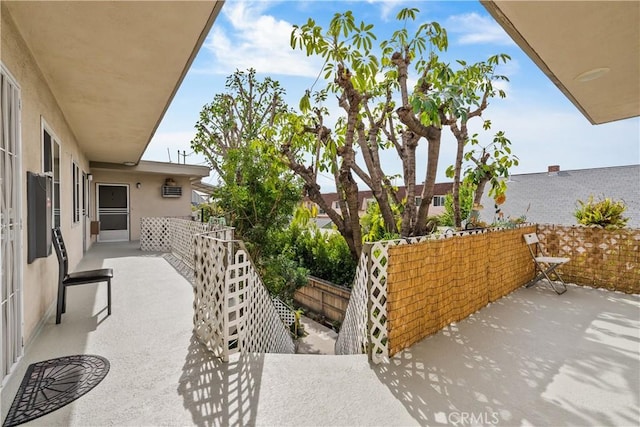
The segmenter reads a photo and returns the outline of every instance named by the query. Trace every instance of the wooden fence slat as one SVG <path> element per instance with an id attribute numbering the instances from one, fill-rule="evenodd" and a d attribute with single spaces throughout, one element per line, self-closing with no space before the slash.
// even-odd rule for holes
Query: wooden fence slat
<path id="1" fill-rule="evenodd" d="M 350 295 L 350 290 L 330 283 L 321 279 L 310 276 L 308 285 L 298 289 L 294 295 L 294 299 L 295 303 L 334 322 L 342 322 L 344 318 L 348 304 Z"/>

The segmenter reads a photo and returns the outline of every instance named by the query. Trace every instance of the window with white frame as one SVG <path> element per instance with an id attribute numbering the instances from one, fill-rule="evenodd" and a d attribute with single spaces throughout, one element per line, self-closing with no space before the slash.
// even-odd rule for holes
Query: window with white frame
<path id="1" fill-rule="evenodd" d="M 445 196 L 434 196 L 432 205 L 435 207 L 436 206 L 445 206 Z"/>
<path id="2" fill-rule="evenodd" d="M 54 135 L 49 129 L 43 119 L 42 126 L 43 172 L 52 178 L 53 183 L 52 194 L 52 222 L 54 227 L 61 227 L 60 190 L 60 143 Z"/>

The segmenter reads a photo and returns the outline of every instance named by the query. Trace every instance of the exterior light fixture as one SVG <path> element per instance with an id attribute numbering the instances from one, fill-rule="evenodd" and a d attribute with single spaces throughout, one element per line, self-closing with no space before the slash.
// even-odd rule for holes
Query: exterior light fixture
<path id="1" fill-rule="evenodd" d="M 601 77 L 609 72 L 611 68 L 605 67 L 601 67 L 599 68 L 595 68 L 584 72 L 575 77 L 575 80 L 579 82 L 587 82 Z"/>
<path id="2" fill-rule="evenodd" d="M 140 182 L 137 182 L 136 184 L 136 188 L 140 189 L 142 185 Z"/>
<path id="3" fill-rule="evenodd" d="M 135 166 L 136 164 L 135 162 L 127 161 L 123 162 L 123 165 L 128 166 Z"/>

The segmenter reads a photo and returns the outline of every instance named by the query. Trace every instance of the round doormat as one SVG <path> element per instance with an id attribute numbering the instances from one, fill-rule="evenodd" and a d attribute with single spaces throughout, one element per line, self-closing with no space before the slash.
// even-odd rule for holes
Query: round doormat
<path id="1" fill-rule="evenodd" d="M 109 361 L 101 356 L 91 355 L 73 355 L 47 360 L 29 365 L 9 411 L 3 423 L 4 427 L 16 426 L 52 412 L 72 402 L 87 393 L 101 382 L 108 373 L 110 366 Z"/>

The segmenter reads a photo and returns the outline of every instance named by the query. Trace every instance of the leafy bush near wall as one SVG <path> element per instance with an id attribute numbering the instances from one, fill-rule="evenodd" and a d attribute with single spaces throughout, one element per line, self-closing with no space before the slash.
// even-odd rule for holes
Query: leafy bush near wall
<path id="1" fill-rule="evenodd" d="M 585 202 L 580 200 L 576 201 L 579 205 L 574 214 L 579 224 L 588 226 L 597 225 L 609 230 L 623 228 L 625 227 L 629 219 L 622 216 L 626 208 L 624 201 L 615 201 L 610 198 L 605 198 L 595 201 L 593 195 Z"/>
<path id="2" fill-rule="evenodd" d="M 293 300 L 293 295 L 297 289 L 307 284 L 308 271 L 293 260 L 282 254 L 277 255 L 264 258 L 262 263 L 261 274 L 263 282 L 272 295 L 278 296 L 282 300 L 291 306 Z"/>
<path id="3" fill-rule="evenodd" d="M 363 242 L 373 242 L 383 240 L 390 240 L 400 238 L 399 234 L 386 232 L 384 219 L 380 210 L 380 205 L 376 202 L 368 204 L 366 212 L 361 218 L 360 222 L 362 227 Z M 401 227 L 401 216 L 396 206 L 393 213 L 397 216 L 397 221 L 396 225 L 399 230 Z"/>
<path id="4" fill-rule="evenodd" d="M 459 194 L 461 214 L 462 222 L 468 219 L 473 207 L 473 202 L 475 187 L 469 183 L 463 182 L 459 189 Z M 453 227 L 454 225 L 454 221 L 453 198 L 451 192 L 445 196 L 445 210 L 439 217 L 439 225 Z"/>
<path id="5" fill-rule="evenodd" d="M 272 233 L 264 250 L 265 254 L 273 256 L 283 256 L 292 261 L 300 267 L 308 270 L 309 274 L 339 285 L 351 287 L 357 264 L 351 257 L 347 244 L 343 237 L 338 233 L 324 232 L 313 226 L 304 227 L 294 223 L 286 229 Z"/>

